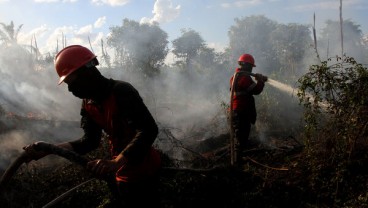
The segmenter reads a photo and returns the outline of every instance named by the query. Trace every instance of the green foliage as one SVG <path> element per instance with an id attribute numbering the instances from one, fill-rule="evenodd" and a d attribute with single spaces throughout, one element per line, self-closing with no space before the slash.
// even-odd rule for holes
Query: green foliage
<path id="1" fill-rule="evenodd" d="M 305 113 L 304 118 L 306 123 L 305 130 L 306 155 L 309 171 L 311 171 L 310 179 L 310 183 L 314 188 L 322 190 L 330 197 L 335 197 L 335 203 L 339 202 L 337 199 L 344 186 L 348 183 L 349 174 L 348 167 L 357 159 L 361 160 L 360 156 L 360 151 L 366 151 L 367 146 L 368 106 L 368 70 L 360 64 L 350 57 L 345 56 L 334 59 L 330 58 L 319 65 L 312 65 L 307 73 L 299 79 L 300 86 L 298 95 L 305 108 Z"/>

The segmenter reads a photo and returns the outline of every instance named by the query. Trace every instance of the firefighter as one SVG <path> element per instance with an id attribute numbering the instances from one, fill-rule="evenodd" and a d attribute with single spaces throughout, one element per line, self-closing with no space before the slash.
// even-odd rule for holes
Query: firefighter
<path id="1" fill-rule="evenodd" d="M 252 55 L 248 54 L 242 54 L 238 60 L 239 68 L 236 68 L 234 75 L 230 79 L 230 84 L 231 100 L 230 106 L 231 120 L 233 140 L 235 145 L 235 153 L 236 151 L 235 159 L 236 163 L 241 162 L 242 153 L 247 147 L 249 143 L 249 137 L 252 124 L 255 124 L 257 116 L 254 95 L 260 94 L 263 90 L 267 77 L 260 74 L 252 74 L 253 67 L 256 67 L 254 59 Z M 252 78 L 253 75 L 256 81 L 256 83 Z"/>
<path id="2" fill-rule="evenodd" d="M 87 169 L 100 176 L 113 173 L 119 197 L 119 206 L 130 207 L 140 207 L 149 206 L 158 207 L 159 202 L 157 193 L 158 177 L 160 166 L 160 157 L 158 151 L 152 147 L 158 133 L 158 128 L 156 122 L 144 103 L 138 91 L 129 83 L 104 77 L 96 67 L 99 63 L 95 55 L 88 49 L 79 45 L 71 45 L 60 51 L 55 58 L 55 68 L 60 78 L 58 84 L 66 83 L 70 92 L 75 96 L 82 99 L 81 114 L 81 127 L 85 133 L 80 139 L 59 144 L 58 146 L 83 155 L 99 147 L 104 132 L 109 140 L 111 159 L 96 159 L 87 163 Z M 31 159 L 37 160 L 45 156 L 45 153 L 35 151 L 33 143 L 23 148 L 29 153 Z"/>

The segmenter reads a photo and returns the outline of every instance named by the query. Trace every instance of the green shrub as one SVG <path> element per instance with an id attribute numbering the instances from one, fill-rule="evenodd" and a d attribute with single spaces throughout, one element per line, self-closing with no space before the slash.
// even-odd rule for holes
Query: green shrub
<path id="1" fill-rule="evenodd" d="M 350 178 L 348 168 L 354 161 L 357 155 L 361 155 L 359 151 L 367 149 L 368 102 L 368 70 L 363 65 L 358 63 L 351 57 L 344 56 L 324 61 L 320 64 L 311 66 L 308 73 L 301 77 L 298 81 L 300 83 L 298 95 L 300 101 L 305 107 L 304 117 L 305 123 L 304 140 L 306 145 L 305 156 L 310 172 L 310 185 L 316 189 L 323 190 L 327 197 L 333 197 L 336 203 L 338 203 L 339 194 Z"/>

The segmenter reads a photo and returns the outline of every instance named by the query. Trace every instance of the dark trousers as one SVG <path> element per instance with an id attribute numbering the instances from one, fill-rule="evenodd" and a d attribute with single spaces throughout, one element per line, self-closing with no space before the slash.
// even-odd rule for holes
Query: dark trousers
<path id="1" fill-rule="evenodd" d="M 237 156 L 241 156 L 241 153 L 247 148 L 251 127 L 251 121 L 250 116 L 243 112 L 238 112 L 234 111 L 233 114 L 233 119 L 232 123 L 234 131 L 234 139 L 237 143 L 235 147 L 237 152 Z"/>

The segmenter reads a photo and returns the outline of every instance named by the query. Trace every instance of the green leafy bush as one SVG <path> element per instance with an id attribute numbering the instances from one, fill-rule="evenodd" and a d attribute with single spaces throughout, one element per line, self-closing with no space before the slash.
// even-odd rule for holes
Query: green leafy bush
<path id="1" fill-rule="evenodd" d="M 305 155 L 310 173 L 310 183 L 313 188 L 321 190 L 326 193 L 326 197 L 333 197 L 338 204 L 339 194 L 351 178 L 351 174 L 349 168 L 358 161 L 364 160 L 365 154 L 360 154 L 367 149 L 368 103 L 368 72 L 367 68 L 357 62 L 351 57 L 341 57 L 331 58 L 318 65 L 312 65 L 308 73 L 301 77 L 298 81 L 300 83 L 298 96 L 305 109 L 304 119 L 306 124 L 304 133 L 306 148 Z"/>

